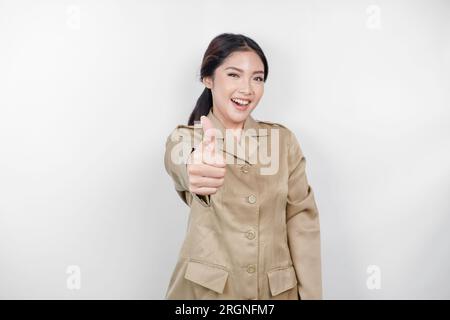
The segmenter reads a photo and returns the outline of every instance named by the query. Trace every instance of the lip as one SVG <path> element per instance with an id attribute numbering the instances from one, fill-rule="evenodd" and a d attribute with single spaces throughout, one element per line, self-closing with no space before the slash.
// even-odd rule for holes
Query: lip
<path id="1" fill-rule="evenodd" d="M 251 100 L 245 99 L 241 99 L 242 100 L 249 101 L 249 104 L 245 106 L 242 106 L 238 105 L 235 103 L 230 99 L 230 101 L 235 108 L 240 111 L 244 111 L 248 109 L 251 103 Z M 239 99 L 241 98 L 231 98 L 234 99 Z"/>
<path id="2" fill-rule="evenodd" d="M 247 98 L 233 97 L 230 99 L 237 99 L 247 101 L 251 103 L 251 100 Z"/>

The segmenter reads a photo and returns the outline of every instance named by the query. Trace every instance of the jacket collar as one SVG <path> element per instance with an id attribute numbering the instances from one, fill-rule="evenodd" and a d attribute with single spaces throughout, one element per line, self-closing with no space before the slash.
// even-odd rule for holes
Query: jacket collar
<path id="1" fill-rule="evenodd" d="M 243 130 L 241 136 L 241 140 L 238 144 L 237 140 L 233 140 L 233 135 L 226 136 L 226 131 L 222 122 L 214 115 L 212 107 L 207 116 L 209 118 L 216 129 L 220 130 L 222 136 L 217 138 L 218 145 L 218 149 L 232 156 L 251 164 L 255 164 L 254 161 L 255 153 L 260 145 L 260 137 L 267 137 L 268 135 L 267 129 L 263 129 L 251 115 L 248 116 L 244 123 Z"/>

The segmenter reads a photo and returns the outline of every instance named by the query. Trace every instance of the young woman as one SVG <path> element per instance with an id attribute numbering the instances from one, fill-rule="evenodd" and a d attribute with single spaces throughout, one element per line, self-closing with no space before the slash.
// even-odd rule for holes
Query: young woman
<path id="1" fill-rule="evenodd" d="M 166 299 L 322 299 L 320 233 L 318 210 L 312 189 L 309 185 L 305 173 L 305 158 L 294 133 L 281 124 L 255 120 L 251 115 L 263 95 L 265 82 L 268 75 L 268 66 L 265 55 L 257 43 L 244 35 L 227 33 L 219 35 L 212 40 L 204 55 L 201 67 L 201 80 L 205 87 L 186 125 L 178 125 L 166 140 L 165 167 L 174 182 L 175 188 L 181 198 L 190 208 L 190 214 L 186 237 L 183 244 L 166 293 Z"/>

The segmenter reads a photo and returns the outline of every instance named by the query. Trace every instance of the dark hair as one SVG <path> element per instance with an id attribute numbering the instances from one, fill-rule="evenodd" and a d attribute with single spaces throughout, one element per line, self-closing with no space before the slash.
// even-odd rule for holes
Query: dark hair
<path id="1" fill-rule="evenodd" d="M 262 50 L 255 41 L 241 34 L 224 33 L 215 37 L 210 43 L 204 54 L 200 71 L 200 82 L 205 77 L 213 76 L 214 72 L 231 53 L 238 51 L 254 51 L 261 59 L 264 65 L 264 82 L 266 81 L 268 74 L 268 64 L 265 56 Z M 194 125 L 194 121 L 200 121 L 200 117 L 209 113 L 213 103 L 211 90 L 205 87 L 196 104 L 189 118 L 188 125 Z"/>

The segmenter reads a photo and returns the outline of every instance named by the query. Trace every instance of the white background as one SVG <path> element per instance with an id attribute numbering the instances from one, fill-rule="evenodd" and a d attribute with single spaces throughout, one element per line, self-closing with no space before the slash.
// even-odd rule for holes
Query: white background
<path id="1" fill-rule="evenodd" d="M 163 299 L 185 232 L 189 209 L 178 197 L 163 164 L 165 140 L 175 126 L 186 122 L 203 87 L 198 79 L 201 58 L 211 38 L 223 32 L 243 33 L 258 42 L 269 60 L 269 74 L 264 97 L 252 115 L 257 119 L 282 123 L 296 133 L 307 159 L 307 175 L 314 189 L 321 217 L 324 299 L 413 299 L 450 298 L 450 232 L 450 151 L 450 1 L 260 1 L 0 1 L 0 298 L 121 299 Z M 82 286 L 77 290 L 67 286 L 69 266 L 79 266 Z M 382 288 L 370 289 L 367 285 L 369 265 L 378 266 Z"/>

